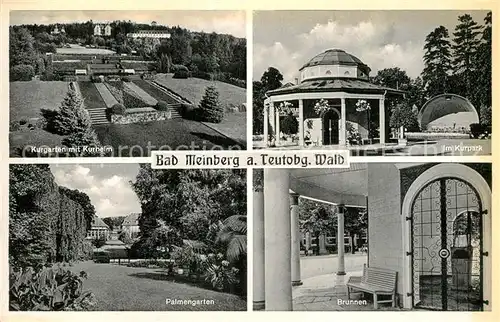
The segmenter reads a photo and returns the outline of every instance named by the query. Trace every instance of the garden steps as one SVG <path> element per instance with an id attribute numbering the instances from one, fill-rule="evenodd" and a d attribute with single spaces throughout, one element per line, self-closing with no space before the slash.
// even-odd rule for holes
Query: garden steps
<path id="1" fill-rule="evenodd" d="M 109 123 L 109 122 L 105 108 L 93 108 L 91 109 L 86 109 L 89 113 L 91 120 L 92 124 L 96 125 L 97 124 L 105 124 Z"/>

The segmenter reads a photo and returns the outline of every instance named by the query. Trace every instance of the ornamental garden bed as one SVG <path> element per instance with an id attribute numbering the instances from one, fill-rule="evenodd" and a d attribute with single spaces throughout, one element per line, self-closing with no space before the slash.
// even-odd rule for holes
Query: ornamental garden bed
<path id="1" fill-rule="evenodd" d="M 171 111 L 159 111 L 151 107 L 145 107 L 141 108 L 134 108 L 126 109 L 124 115 L 116 114 L 111 114 L 111 122 L 118 124 L 127 124 L 143 122 L 158 121 L 162 121 L 167 120 L 171 118 Z"/>

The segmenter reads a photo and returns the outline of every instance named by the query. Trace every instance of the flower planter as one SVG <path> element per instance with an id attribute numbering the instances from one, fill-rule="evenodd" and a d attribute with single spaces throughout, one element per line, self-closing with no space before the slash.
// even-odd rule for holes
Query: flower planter
<path id="1" fill-rule="evenodd" d="M 398 139 L 398 145 L 401 145 L 406 146 L 407 144 L 407 139 L 400 139 L 402 138 Z"/>

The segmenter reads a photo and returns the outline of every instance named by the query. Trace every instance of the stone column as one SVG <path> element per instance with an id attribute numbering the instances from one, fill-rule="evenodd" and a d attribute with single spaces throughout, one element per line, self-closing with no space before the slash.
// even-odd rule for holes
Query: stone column
<path id="1" fill-rule="evenodd" d="M 275 126 L 276 132 L 276 146 L 278 146 L 280 142 L 280 112 L 278 107 L 275 111 L 275 116 L 276 116 L 275 120 L 276 124 Z"/>
<path id="2" fill-rule="evenodd" d="M 385 135 L 386 137 L 385 128 L 385 103 L 384 98 L 380 98 L 382 99 L 379 99 L 379 131 L 380 143 L 383 144 L 386 142 Z"/>
<path id="3" fill-rule="evenodd" d="M 303 147 L 304 145 L 304 133 L 305 129 L 304 125 L 303 100 L 301 99 L 299 99 L 299 130 L 298 128 L 299 136 L 299 147 Z"/>
<path id="4" fill-rule="evenodd" d="M 298 211 L 298 202 L 299 194 L 290 194 L 290 207 L 291 229 L 291 266 L 292 286 L 302 285 L 301 279 L 300 268 L 300 245 L 301 237 L 299 224 Z"/>
<path id="5" fill-rule="evenodd" d="M 274 137 L 275 135 L 276 130 L 275 125 L 275 110 L 274 103 L 271 99 L 269 102 L 269 123 L 271 126 L 271 133 Z M 272 139 L 271 140 L 272 142 Z"/>
<path id="6" fill-rule="evenodd" d="M 264 119 L 263 130 L 265 147 L 268 147 L 269 145 L 269 130 L 268 126 L 269 122 L 269 111 L 268 111 L 270 107 L 269 101 L 266 101 L 264 104 L 264 114 L 263 121 Z"/>
<path id="7" fill-rule="evenodd" d="M 264 204 L 265 242 L 265 300 L 266 310 L 273 311 L 292 311 L 292 306 L 291 263 L 291 228 L 290 211 L 289 188 L 290 184 L 289 177 L 289 170 L 285 169 L 264 169 L 264 192 L 265 200 Z"/>
<path id="8" fill-rule="evenodd" d="M 344 243 L 344 209 L 343 205 L 339 205 L 338 210 L 337 218 L 338 224 L 337 240 L 338 252 L 338 266 L 337 275 L 345 275 L 345 261 L 344 254 L 345 250 Z"/>
<path id="9" fill-rule="evenodd" d="M 264 255 L 265 251 L 264 236 L 264 193 L 261 185 L 260 187 L 254 187 L 253 196 L 253 272 L 253 310 L 260 310 L 265 308 L 265 283 L 264 279 L 265 269 Z"/>
<path id="10" fill-rule="evenodd" d="M 345 146 L 346 144 L 346 103 L 345 98 L 341 98 L 341 118 L 340 122 L 341 122 L 339 129 L 340 131 L 339 140 L 339 144 Z"/>

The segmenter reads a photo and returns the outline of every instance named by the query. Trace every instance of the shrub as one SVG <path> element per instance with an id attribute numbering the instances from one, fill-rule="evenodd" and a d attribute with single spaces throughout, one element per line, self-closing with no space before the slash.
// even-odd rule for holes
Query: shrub
<path id="1" fill-rule="evenodd" d="M 200 119 L 203 121 L 215 123 L 219 123 L 223 120 L 224 116 L 224 110 L 220 104 L 219 99 L 219 94 L 214 86 L 210 86 L 206 88 L 205 93 L 200 103 Z"/>
<path id="2" fill-rule="evenodd" d="M 11 132 L 20 130 L 21 128 L 20 122 L 16 121 L 13 121 L 9 123 L 9 131 L 11 131 Z"/>
<path id="3" fill-rule="evenodd" d="M 190 77 L 190 72 L 187 70 L 179 70 L 174 73 L 173 78 L 184 79 L 186 79 Z"/>
<path id="4" fill-rule="evenodd" d="M 480 135 L 483 134 L 484 130 L 484 126 L 478 123 L 473 123 L 471 124 L 470 125 L 470 129 L 471 135 L 475 138 L 479 138 Z"/>
<path id="5" fill-rule="evenodd" d="M 192 77 L 200 78 L 203 79 L 208 80 L 212 80 L 212 75 L 209 73 L 201 71 L 195 71 L 197 72 L 192 72 Z"/>
<path id="6" fill-rule="evenodd" d="M 33 66 L 29 65 L 16 65 L 9 69 L 10 75 L 10 81 L 30 81 L 35 76 L 35 72 Z"/>
<path id="7" fill-rule="evenodd" d="M 230 262 L 224 258 L 223 254 L 220 253 L 216 255 L 212 253 L 205 257 L 202 257 L 203 261 L 203 265 L 205 269 L 205 281 L 210 282 L 213 288 L 220 291 L 227 291 L 234 287 L 238 282 L 236 275 L 238 273 L 238 269 L 230 266 Z"/>
<path id="8" fill-rule="evenodd" d="M 290 113 L 280 120 L 280 128 L 283 133 L 289 135 L 298 133 L 299 125 L 299 123 L 296 117 L 290 112 Z"/>
<path id="9" fill-rule="evenodd" d="M 13 311 L 52 311 L 75 310 L 89 310 L 97 304 L 94 295 L 89 291 L 83 291 L 83 283 L 87 276 L 85 272 L 81 271 L 78 275 L 70 271 L 60 267 L 50 268 L 46 268 L 36 271 L 33 268 L 30 267 L 17 271 L 10 270 L 9 301 L 9 309 Z"/>
<path id="10" fill-rule="evenodd" d="M 156 105 L 156 109 L 160 111 L 168 111 L 168 104 L 164 101 L 158 101 Z"/>
<path id="11" fill-rule="evenodd" d="M 63 145 L 69 147 L 84 147 L 82 146 L 91 147 L 99 147 L 100 145 L 97 135 L 93 129 L 90 127 L 83 131 L 78 131 L 71 134 L 63 139 L 62 142 Z M 99 152 L 83 151 L 80 156 L 96 156 L 100 154 Z"/>
<path id="12" fill-rule="evenodd" d="M 128 76 L 124 76 L 120 78 L 122 79 L 121 80 L 125 82 L 131 82 L 131 78 Z"/>
<path id="13" fill-rule="evenodd" d="M 120 115 L 124 115 L 126 113 L 126 109 L 125 109 L 124 105 L 118 103 L 112 106 L 112 113 L 115 114 Z"/>
<path id="14" fill-rule="evenodd" d="M 390 128 L 398 128 L 403 127 L 409 132 L 420 132 L 420 126 L 419 126 L 417 113 L 413 111 L 411 107 L 404 103 L 400 103 L 393 107 L 392 112 L 390 118 Z"/>
<path id="15" fill-rule="evenodd" d="M 191 105 L 192 104 L 181 103 L 181 116 L 184 118 L 194 120 L 196 119 L 196 110 L 195 106 Z"/>
<path id="16" fill-rule="evenodd" d="M 480 108 L 480 123 L 487 126 L 491 126 L 492 124 L 492 107 L 490 106 L 482 105 Z"/>

